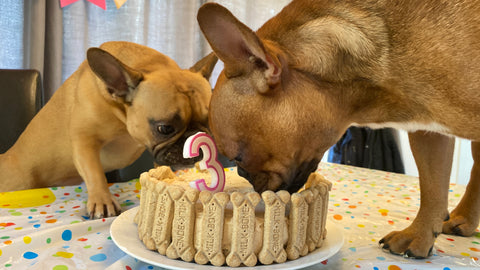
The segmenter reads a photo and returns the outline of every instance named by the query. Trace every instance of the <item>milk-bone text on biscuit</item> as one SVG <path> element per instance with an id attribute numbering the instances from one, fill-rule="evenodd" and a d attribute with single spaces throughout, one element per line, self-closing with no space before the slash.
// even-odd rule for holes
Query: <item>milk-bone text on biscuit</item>
<path id="1" fill-rule="evenodd" d="M 202 149 L 203 157 L 199 163 L 200 169 L 207 169 L 211 175 L 211 182 L 210 186 L 207 186 L 204 179 L 200 179 L 190 182 L 190 186 L 199 190 L 199 191 L 206 190 L 213 192 L 219 192 L 223 191 L 225 184 L 225 174 L 222 164 L 218 161 L 217 154 L 218 150 L 212 138 L 207 134 L 203 132 L 198 132 L 187 139 L 184 145 L 183 152 L 184 158 L 188 158 L 197 157 L 199 154 L 199 150 Z"/>

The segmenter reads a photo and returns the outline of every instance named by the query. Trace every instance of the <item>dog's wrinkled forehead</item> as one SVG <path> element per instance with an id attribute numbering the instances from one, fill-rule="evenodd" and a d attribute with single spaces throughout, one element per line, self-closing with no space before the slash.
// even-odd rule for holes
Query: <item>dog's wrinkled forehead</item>
<path id="1" fill-rule="evenodd" d="M 268 142 L 272 133 L 266 131 L 273 129 L 278 129 L 278 120 L 274 119 L 285 117 L 276 111 L 277 106 L 271 104 L 263 97 L 245 88 L 251 87 L 248 82 L 243 84 L 235 78 L 229 79 L 221 75 L 215 87 L 210 105 L 209 118 L 209 126 L 215 138 L 217 144 L 221 152 L 231 159 L 235 158 L 248 148 L 255 148 L 255 145 L 262 145 L 263 149 L 256 149 L 259 151 L 269 151 L 272 146 Z"/>
<path id="2" fill-rule="evenodd" d="M 174 83 L 167 78 L 160 76 L 152 76 L 153 74 L 145 74 L 145 80 L 141 82 L 135 91 L 131 104 L 126 107 L 126 124 L 130 134 L 140 142 L 148 146 L 153 142 L 159 141 L 158 137 L 162 137 L 161 140 L 166 140 L 176 133 L 184 131 L 191 119 L 192 111 L 189 98 L 177 90 Z"/>
<path id="3" fill-rule="evenodd" d="M 249 116 L 253 114 L 257 113 L 258 107 L 257 109 L 258 100 L 256 96 L 247 94 L 247 90 L 250 88 L 248 82 L 239 82 L 237 78 L 231 79 L 227 79 L 222 72 L 218 79 L 213 92 L 210 104 L 210 112 L 209 110 L 210 117 L 213 117 L 213 124 L 224 125 L 237 125 L 231 128 L 241 128 L 244 123 L 249 121 Z"/>
<path id="4" fill-rule="evenodd" d="M 154 74 L 150 74 L 152 78 L 144 81 L 139 85 L 132 103 L 132 107 L 136 107 L 136 109 L 142 110 L 149 114 L 150 118 L 160 118 L 175 114 L 179 111 L 191 110 L 190 101 L 187 95 L 178 90 L 176 83 L 174 81 L 167 77 Z M 147 79 L 149 74 L 146 75 Z"/>

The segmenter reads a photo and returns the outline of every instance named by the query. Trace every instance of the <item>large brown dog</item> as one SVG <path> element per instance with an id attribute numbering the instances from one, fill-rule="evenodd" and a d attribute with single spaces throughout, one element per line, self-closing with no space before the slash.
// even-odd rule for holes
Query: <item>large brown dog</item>
<path id="1" fill-rule="evenodd" d="M 82 63 L 79 68 L 55 93 L 47 104 L 37 114 L 13 146 L 4 154 L 0 156 L 0 192 L 60 185 L 85 181 L 88 192 L 87 210 L 89 215 L 96 218 L 118 214 L 120 207 L 114 197 L 110 194 L 104 172 L 125 167 L 137 159 L 146 148 L 151 151 L 158 165 L 193 165 L 194 160 L 184 160 L 182 156 L 183 143 L 187 135 L 199 130 L 206 130 L 208 107 L 211 95 L 211 86 L 207 80 L 216 62 L 216 56 L 208 56 L 200 61 L 190 70 L 183 70 L 170 58 L 148 47 L 128 42 L 107 42 L 99 48 L 90 48 L 87 53 L 87 60 Z"/>
<path id="2" fill-rule="evenodd" d="M 237 161 L 240 169 L 258 191 L 286 189 L 292 192 L 304 184 L 308 174 L 314 170 L 326 150 L 337 141 L 350 125 L 405 128 L 410 132 L 410 142 L 420 174 L 421 206 L 418 215 L 410 226 L 402 231 L 392 232 L 380 241 L 384 248 L 394 253 L 417 258 L 430 256 L 436 236 L 442 232 L 470 236 L 478 226 L 480 207 L 480 82 L 480 1 L 468 0 L 380 1 L 358 0 L 333 1 L 329 0 L 294 0 L 275 17 L 268 21 L 255 33 L 239 21 L 226 9 L 216 4 L 206 4 L 199 10 L 198 19 L 202 30 L 216 54 L 226 65 L 215 87 L 209 111 L 210 128 L 221 151 L 228 157 Z M 449 215 L 447 205 L 449 178 L 454 142 L 450 134 L 472 140 L 472 150 L 475 163 L 467 191 L 457 208 Z"/>

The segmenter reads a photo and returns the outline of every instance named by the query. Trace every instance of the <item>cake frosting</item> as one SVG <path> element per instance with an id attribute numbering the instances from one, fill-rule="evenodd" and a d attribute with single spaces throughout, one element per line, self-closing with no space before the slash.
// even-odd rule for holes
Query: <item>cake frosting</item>
<path id="1" fill-rule="evenodd" d="M 199 264 L 226 265 L 234 267 L 239 266 L 254 266 L 258 263 L 264 264 L 281 263 L 304 256 L 322 246 L 326 233 L 325 227 L 328 203 L 328 194 L 332 184 L 317 173 L 312 173 L 303 189 L 291 195 L 286 191 L 256 193 L 248 181 L 237 174 L 235 170 L 226 170 L 226 184 L 223 192 L 213 193 L 209 191 L 199 191 L 190 187 L 189 182 L 202 178 L 209 184 L 210 173 L 196 169 L 175 174 L 167 166 L 161 166 L 141 174 L 140 179 L 141 188 L 140 201 L 140 208 L 134 220 L 138 227 L 139 237 L 148 249 L 155 250 L 171 259 L 181 259 L 188 262 L 194 261 Z"/>

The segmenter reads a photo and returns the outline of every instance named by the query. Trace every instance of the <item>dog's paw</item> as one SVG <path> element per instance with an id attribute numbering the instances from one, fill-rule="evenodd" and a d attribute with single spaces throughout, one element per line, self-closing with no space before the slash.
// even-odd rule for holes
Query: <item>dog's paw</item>
<path id="1" fill-rule="evenodd" d="M 448 234 L 452 234 L 462 236 L 470 236 L 474 234 L 479 222 L 478 219 L 469 219 L 467 216 L 460 213 L 455 213 L 455 211 L 451 213 L 450 218 L 443 223 L 443 227 L 442 229 L 443 233 Z"/>
<path id="2" fill-rule="evenodd" d="M 87 215 L 92 219 L 98 219 L 106 217 L 118 216 L 121 212 L 121 207 L 115 197 L 108 192 L 107 194 L 89 194 L 87 204 Z"/>
<path id="3" fill-rule="evenodd" d="M 381 248 L 393 254 L 403 256 L 409 258 L 422 259 L 432 255 L 434 242 L 437 237 L 440 233 L 435 233 L 430 230 L 411 226 L 401 231 L 394 231 L 389 234 L 379 241 Z"/>

